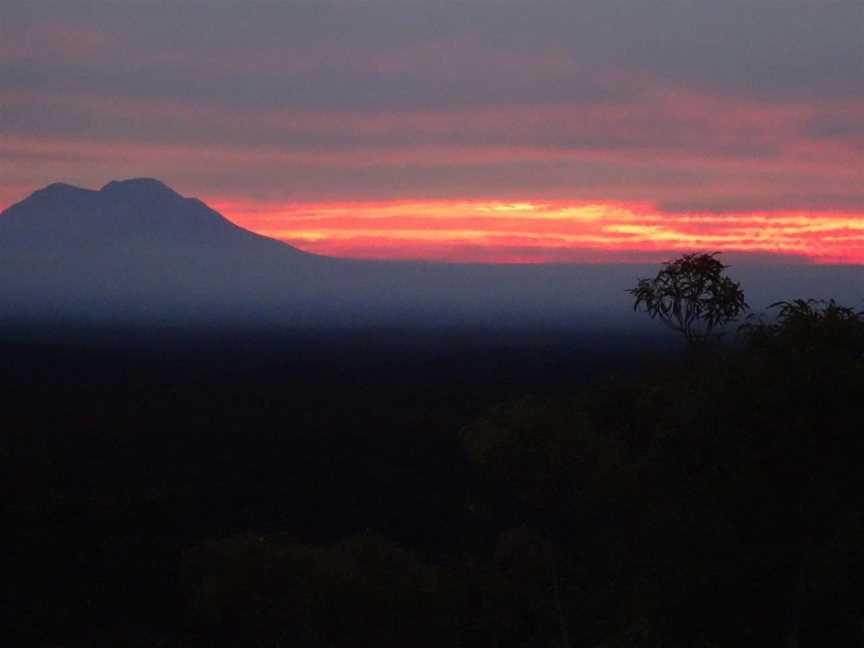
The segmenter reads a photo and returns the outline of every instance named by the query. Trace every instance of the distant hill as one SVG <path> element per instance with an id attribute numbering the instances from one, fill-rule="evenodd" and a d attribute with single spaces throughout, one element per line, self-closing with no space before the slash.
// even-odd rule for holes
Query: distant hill
<path id="1" fill-rule="evenodd" d="M 225 250 L 243 249 L 246 253 L 279 251 L 286 254 L 310 256 L 292 247 L 253 233 L 235 225 L 197 199 L 182 196 L 158 180 L 143 178 L 111 182 L 97 191 L 60 183 L 51 184 L 4 211 L 0 217 L 0 244 L 6 252 L 50 251 L 54 254 L 65 252 L 77 257 L 83 250 L 96 255 L 109 255 L 115 251 L 150 253 L 158 249 L 199 246 Z"/>
<path id="2" fill-rule="evenodd" d="M 658 327 L 632 312 L 626 291 L 638 277 L 653 274 L 657 267 L 624 265 L 550 265 L 518 266 L 356 261 L 317 256 L 238 227 L 197 199 L 184 197 L 154 178 L 110 182 L 98 191 L 58 183 L 44 187 L 0 214 L 0 324 L 43 323 L 284 327 L 421 327 L 429 329 L 528 330 L 535 332 L 592 331 L 644 332 Z M 778 299 L 797 297 L 835 297 L 856 304 L 864 295 L 864 273 L 860 267 L 773 266 L 735 269 L 753 306 L 760 307 Z"/>

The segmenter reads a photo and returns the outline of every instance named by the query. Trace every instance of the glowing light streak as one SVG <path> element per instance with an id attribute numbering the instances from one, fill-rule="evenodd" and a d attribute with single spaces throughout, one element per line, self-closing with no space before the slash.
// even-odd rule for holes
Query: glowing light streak
<path id="1" fill-rule="evenodd" d="M 400 259 L 415 258 L 450 261 L 531 262 L 558 261 L 579 258 L 578 250 L 591 250 L 590 260 L 619 259 L 630 253 L 705 250 L 803 256 L 817 262 L 864 263 L 864 214 L 803 212 L 712 214 L 690 213 L 665 213 L 645 204 L 563 203 L 544 201 L 404 201 L 365 203 L 283 204 L 217 203 L 217 208 L 243 226 L 318 253 L 365 258 Z"/>

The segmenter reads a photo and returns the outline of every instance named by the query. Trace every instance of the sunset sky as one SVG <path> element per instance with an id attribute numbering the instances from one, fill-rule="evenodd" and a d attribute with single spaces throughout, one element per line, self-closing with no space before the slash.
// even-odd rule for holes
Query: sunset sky
<path id="1" fill-rule="evenodd" d="M 237 223 L 310 251 L 341 256 L 459 261 L 582 262 L 657 260 L 677 251 L 722 250 L 762 260 L 864 263 L 864 2 L 858 0 L 629 0 L 434 2 L 427 0 L 304 2 L 11 0 L 0 11 L 0 209 L 55 180 L 96 188 L 115 178 L 157 177 L 186 195 L 196 195 Z"/>

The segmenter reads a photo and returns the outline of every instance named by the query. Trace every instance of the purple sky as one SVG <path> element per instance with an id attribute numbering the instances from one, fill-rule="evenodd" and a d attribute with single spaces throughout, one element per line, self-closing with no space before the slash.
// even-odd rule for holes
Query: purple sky
<path id="1" fill-rule="evenodd" d="M 859 0 L 747 0 L 524 2 L 202 2 L 30 0 L 3 7 L 0 35 L 0 208 L 57 179 L 97 188 L 112 178 L 152 176 L 215 204 L 240 223 L 309 244 L 338 240 L 342 253 L 360 250 L 363 242 L 424 257 L 417 243 L 441 227 L 417 225 L 417 205 L 438 205 L 441 218 L 476 218 L 475 227 L 452 227 L 440 237 L 454 250 L 468 241 L 480 253 L 496 245 L 515 247 L 539 232 L 528 220 L 499 240 L 472 208 L 518 202 L 560 211 L 570 206 L 601 205 L 654 219 L 608 221 L 609 226 L 666 227 L 653 239 L 647 234 L 626 249 L 704 246 L 794 253 L 830 260 L 864 260 L 864 4 Z M 406 207 L 403 216 L 412 227 L 370 228 L 340 221 L 313 228 L 295 223 L 325 206 L 354 205 L 356 217 L 372 218 L 381 204 Z M 585 248 L 577 221 L 536 249 Z M 485 232 L 479 243 L 457 232 Z M 764 242 L 753 228 L 763 222 Z"/>

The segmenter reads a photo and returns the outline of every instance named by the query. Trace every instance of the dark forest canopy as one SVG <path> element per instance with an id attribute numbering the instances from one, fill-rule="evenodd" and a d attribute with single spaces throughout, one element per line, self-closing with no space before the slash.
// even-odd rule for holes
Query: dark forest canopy
<path id="1" fill-rule="evenodd" d="M 17 644 L 178 646 L 658 646 L 851 646 L 861 642 L 864 517 L 860 425 L 864 388 L 864 316 L 833 301 L 799 300 L 778 303 L 771 317 L 744 319 L 733 344 L 674 352 L 649 340 L 628 348 L 538 344 L 538 340 L 428 345 L 387 352 L 387 344 L 271 346 L 267 354 L 238 347 L 123 351 L 106 347 L 37 349 L 6 345 L 3 471 L 9 550 L 3 554 L 5 614 Z"/>

